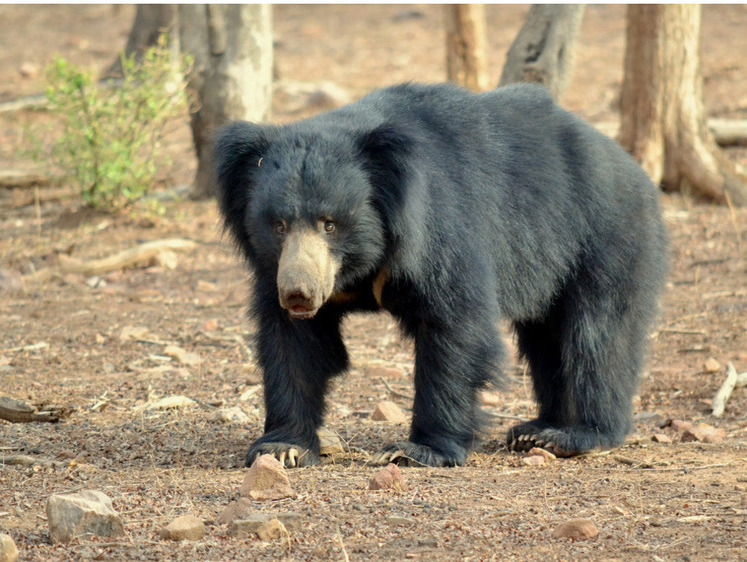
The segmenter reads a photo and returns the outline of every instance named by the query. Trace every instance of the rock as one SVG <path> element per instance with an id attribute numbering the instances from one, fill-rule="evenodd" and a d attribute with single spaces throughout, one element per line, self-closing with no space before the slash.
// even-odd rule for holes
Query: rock
<path id="1" fill-rule="evenodd" d="M 195 541 L 201 539 L 205 534 L 205 527 L 202 520 L 192 515 L 187 514 L 176 518 L 163 529 L 162 534 L 163 538 L 177 541 L 184 540 Z"/>
<path id="2" fill-rule="evenodd" d="M 599 532 L 595 524 L 589 519 L 573 519 L 565 522 L 556 527 L 553 533 L 553 538 L 568 538 L 572 540 L 585 540 L 592 539 L 598 536 Z"/>
<path id="3" fill-rule="evenodd" d="M 126 326 L 122 328 L 119 336 L 121 341 L 128 341 L 139 340 L 143 339 L 147 336 L 149 331 L 148 328 L 140 326 Z"/>
<path id="4" fill-rule="evenodd" d="M 19 74 L 24 78 L 35 78 L 39 73 L 40 69 L 38 64 L 29 61 L 25 61 L 18 67 Z"/>
<path id="5" fill-rule="evenodd" d="M 240 407 L 236 406 L 236 407 L 218 409 L 209 416 L 209 421 L 217 423 L 238 423 L 243 424 L 249 421 L 249 417 Z"/>
<path id="6" fill-rule="evenodd" d="M 76 537 L 88 534 L 104 537 L 120 536 L 125 534 L 124 527 L 121 519 L 113 508 L 111 499 L 102 492 L 93 490 L 84 490 L 77 493 L 67 494 L 55 494 L 49 497 L 46 509 L 52 543 L 65 543 Z"/>
<path id="7" fill-rule="evenodd" d="M 714 427 L 703 423 L 701 423 L 696 426 L 692 425 L 682 431 L 681 440 L 684 441 L 697 441 L 705 443 L 718 443 L 724 440 L 725 435 L 725 431 L 722 429 Z"/>
<path id="8" fill-rule="evenodd" d="M 289 536 L 289 534 L 285 526 L 277 519 L 274 518 L 261 525 L 257 532 L 257 534 L 262 541 L 269 541 Z"/>
<path id="9" fill-rule="evenodd" d="M 242 497 L 248 497 L 258 500 L 274 500 L 289 497 L 296 497 L 295 493 L 291 487 L 285 469 L 278 459 L 271 455 L 265 454 L 258 457 L 251 466 L 243 482 L 240 493 Z"/>
<path id="10" fill-rule="evenodd" d="M 11 536 L 6 534 L 0 534 L 0 562 L 16 562 L 19 558 L 19 552 Z"/>
<path id="11" fill-rule="evenodd" d="M 330 429 L 325 427 L 322 427 L 316 432 L 320 440 L 320 455 L 330 455 L 342 453 L 344 452 L 343 443 L 337 433 Z"/>
<path id="12" fill-rule="evenodd" d="M 174 358 L 181 363 L 185 365 L 198 365 L 201 361 L 199 354 L 188 352 L 182 348 L 174 345 L 169 345 L 164 350 L 164 354 Z"/>
<path id="13" fill-rule="evenodd" d="M 665 434 L 659 433 L 652 435 L 652 441 L 660 443 L 671 443 L 673 442 L 672 438 Z"/>
<path id="14" fill-rule="evenodd" d="M 705 360 L 704 365 L 704 371 L 707 373 L 715 373 L 721 371 L 722 367 L 719 361 L 713 357 L 710 357 Z"/>
<path id="15" fill-rule="evenodd" d="M 533 456 L 537 456 L 543 458 L 548 461 L 556 460 L 557 459 L 556 455 L 544 449 L 538 447 L 534 447 L 528 451 L 527 455 L 528 457 Z"/>
<path id="16" fill-rule="evenodd" d="M 404 488 L 404 480 L 400 469 L 396 464 L 390 463 L 375 474 L 372 478 L 369 484 L 369 490 L 386 490 L 391 489 L 400 490 Z"/>
<path id="17" fill-rule="evenodd" d="M 20 273 L 14 270 L 4 268 L 0 268 L 0 293 L 14 293 L 23 291 L 24 287 L 23 279 Z"/>
<path id="18" fill-rule="evenodd" d="M 532 455 L 530 456 L 526 456 L 521 459 L 521 464 L 528 466 L 537 466 L 545 464 L 546 460 L 543 456 L 537 455 Z"/>
<path id="19" fill-rule="evenodd" d="M 401 408 L 392 401 L 385 400 L 378 403 L 371 415 L 371 419 L 375 421 L 386 421 L 392 423 L 400 423 L 406 421 L 407 417 Z"/>

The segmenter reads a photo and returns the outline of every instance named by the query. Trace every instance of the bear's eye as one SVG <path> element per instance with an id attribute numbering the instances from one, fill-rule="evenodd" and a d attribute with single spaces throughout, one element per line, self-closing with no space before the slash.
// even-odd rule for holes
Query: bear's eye
<path id="1" fill-rule="evenodd" d="M 334 232 L 336 230 L 336 226 L 334 222 L 330 220 L 326 220 L 325 222 L 324 220 L 324 228 L 325 232 L 330 233 Z"/>
<path id="2" fill-rule="evenodd" d="M 285 221 L 280 220 L 273 222 L 273 229 L 276 234 L 281 235 L 285 234 L 286 232 L 286 225 Z"/>

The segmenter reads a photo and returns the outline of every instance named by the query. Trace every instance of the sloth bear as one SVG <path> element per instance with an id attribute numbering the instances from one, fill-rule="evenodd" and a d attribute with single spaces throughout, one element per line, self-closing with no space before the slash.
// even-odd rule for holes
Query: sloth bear
<path id="1" fill-rule="evenodd" d="M 215 145 L 219 205 L 227 228 L 255 274 L 251 312 L 257 324 L 256 347 L 263 376 L 266 413 L 265 434 L 248 449 L 247 465 L 261 454 L 271 453 L 288 467 L 319 463 L 318 427 L 322 424 L 329 381 L 348 367 L 348 356 L 340 331 L 341 320 L 350 312 L 388 310 L 415 344 L 414 401 L 409 440 L 387 445 L 377 458 L 381 462 L 443 466 L 461 465 L 485 427 L 478 394 L 488 383 L 500 383 L 499 368 L 503 353 L 496 322 L 503 317 L 513 324 L 520 353 L 527 360 L 539 409 L 536 419 L 510 428 L 506 441 L 510 450 L 522 451 L 537 446 L 565 456 L 620 444 L 631 428 L 631 406 L 666 270 L 667 239 L 654 184 L 619 145 L 556 105 L 543 88 L 523 83 L 476 95 L 453 85 L 404 84 L 379 90 L 350 105 L 288 125 L 276 126 L 235 122 L 220 130 Z"/>

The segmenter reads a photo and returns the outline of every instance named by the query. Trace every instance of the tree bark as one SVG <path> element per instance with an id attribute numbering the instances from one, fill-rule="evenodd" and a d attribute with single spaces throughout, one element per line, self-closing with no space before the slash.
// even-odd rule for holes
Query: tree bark
<path id="1" fill-rule="evenodd" d="M 654 181 L 670 191 L 681 191 L 719 202 L 731 202 L 736 205 L 747 205 L 747 171 L 727 159 L 719 148 L 707 126 L 703 98 L 703 82 L 700 65 L 700 5 L 630 5 L 628 9 L 624 77 L 621 100 L 622 119 L 619 141 L 638 161 Z"/>
<path id="2" fill-rule="evenodd" d="M 214 185 L 211 138 L 216 128 L 231 120 L 265 121 L 270 118 L 272 98 L 272 10 L 270 5 L 180 5 L 179 12 L 181 49 L 194 57 L 193 68 L 188 79 L 198 105 L 191 111 L 191 125 L 198 162 L 198 169 L 190 194 L 193 199 L 212 197 Z"/>
<path id="3" fill-rule="evenodd" d="M 156 44 L 160 35 L 165 32 L 170 34 L 170 46 L 174 54 L 174 61 L 178 60 L 179 48 L 178 36 L 176 32 L 178 25 L 178 9 L 177 5 L 155 4 L 139 4 L 136 8 L 135 20 L 129 34 L 124 52 L 125 56 L 135 55 L 138 61 L 148 48 Z M 122 69 L 121 58 L 118 56 L 103 76 L 110 78 L 122 77 Z"/>
<path id="4" fill-rule="evenodd" d="M 569 85 L 575 59 L 576 46 L 585 7 L 584 5 L 532 5 L 527 15 L 525 23 L 517 35 L 507 54 L 507 58 L 498 86 L 519 82 L 533 82 L 543 84 L 550 92 L 557 103 L 561 101 Z"/>
<path id="5" fill-rule="evenodd" d="M 486 30 L 485 9 L 483 5 L 445 5 L 447 69 L 448 80 L 459 84 L 473 91 L 485 91 L 488 87 L 488 80 L 486 66 Z"/>

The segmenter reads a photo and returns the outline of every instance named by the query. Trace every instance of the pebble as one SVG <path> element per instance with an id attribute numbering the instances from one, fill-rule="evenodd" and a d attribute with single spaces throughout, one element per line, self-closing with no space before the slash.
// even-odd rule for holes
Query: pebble
<path id="1" fill-rule="evenodd" d="M 13 293 L 23 291 L 24 287 L 23 279 L 19 272 L 5 268 L 0 268 L 0 293 L 4 292 Z"/>
<path id="2" fill-rule="evenodd" d="M 67 494 L 54 494 L 48 498 L 46 509 L 52 543 L 66 543 L 78 536 L 86 534 L 103 537 L 111 537 L 125 535 L 124 527 L 121 518 L 113 508 L 111 499 L 102 492 L 94 490 L 83 490 L 77 493 Z"/>
<path id="3" fill-rule="evenodd" d="M 16 562 L 19 558 L 19 552 L 11 536 L 6 534 L 0 534 L 0 562 Z"/>
<path id="4" fill-rule="evenodd" d="M 715 357 L 710 357 L 705 360 L 703 368 L 706 373 L 715 373 L 721 371 L 722 368 L 720 363 Z"/>
<path id="5" fill-rule="evenodd" d="M 176 518 L 163 529 L 162 534 L 163 538 L 177 541 L 184 540 L 195 541 L 201 539 L 205 534 L 205 527 L 203 521 L 199 518 L 188 514 Z"/>
<path id="6" fill-rule="evenodd" d="M 188 352 L 179 346 L 169 345 L 164 349 L 163 353 L 166 355 L 174 358 L 181 363 L 185 365 L 198 365 L 201 361 L 199 354 Z"/>
<path id="7" fill-rule="evenodd" d="M 342 453 L 344 452 L 344 447 L 340 438 L 336 432 L 326 427 L 322 427 L 316 432 L 320 440 L 320 455 L 332 455 Z"/>
<path id="8" fill-rule="evenodd" d="M 375 421 L 384 421 L 392 423 L 400 423 L 406 421 L 407 417 L 403 410 L 395 403 L 391 401 L 385 400 L 378 403 L 371 415 L 371 419 Z"/>
<path id="9" fill-rule="evenodd" d="M 266 454 L 258 457 L 254 462 L 247 473 L 240 491 L 241 497 L 248 497 L 257 500 L 274 500 L 297 496 L 290 484 L 289 479 L 283 466 L 273 455 Z"/>
<path id="10" fill-rule="evenodd" d="M 401 471 L 396 464 L 390 463 L 375 474 L 372 478 L 369 484 L 369 490 L 386 490 L 391 489 L 400 490 L 404 488 L 404 479 Z"/>
<path id="11" fill-rule="evenodd" d="M 277 519 L 274 518 L 261 525 L 257 532 L 257 534 L 262 541 L 269 541 L 267 542 L 289 536 L 289 534 L 284 524 Z"/>
<path id="12" fill-rule="evenodd" d="M 553 538 L 568 538 L 572 540 L 585 540 L 592 539 L 598 536 L 599 532 L 595 524 L 589 519 L 572 519 L 561 524 L 554 529 L 553 534 Z"/>
<path id="13" fill-rule="evenodd" d="M 249 421 L 249 417 L 240 407 L 236 406 L 237 407 L 225 408 L 221 408 L 212 413 L 209 417 L 209 421 L 217 423 L 236 423 L 243 424 Z"/>

